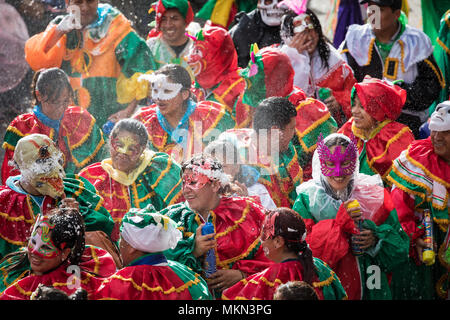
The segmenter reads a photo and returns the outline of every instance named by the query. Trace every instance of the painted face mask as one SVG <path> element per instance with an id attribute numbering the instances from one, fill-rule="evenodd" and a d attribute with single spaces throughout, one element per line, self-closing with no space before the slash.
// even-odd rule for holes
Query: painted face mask
<path id="1" fill-rule="evenodd" d="M 206 69 L 206 60 L 203 58 L 207 55 L 204 53 L 206 49 L 202 42 L 194 42 L 194 45 L 189 52 L 187 62 L 192 70 L 194 75 L 197 76 L 204 70 Z"/>
<path id="2" fill-rule="evenodd" d="M 435 131 L 446 131 L 450 130 L 450 101 L 445 101 L 439 104 L 438 104 L 435 110 L 431 116 L 429 126 L 430 130 Z"/>
<path id="3" fill-rule="evenodd" d="M 266 25 L 272 26 L 276 26 L 280 25 L 282 16 L 285 12 L 285 10 L 281 8 L 278 7 L 279 0 L 259 0 L 257 6 L 261 14 L 261 18 Z"/>
<path id="4" fill-rule="evenodd" d="M 204 187 L 211 180 L 206 175 L 199 173 L 195 171 L 191 171 L 184 174 L 182 179 L 183 181 L 183 187 L 192 189 L 193 190 L 198 190 Z"/>
<path id="5" fill-rule="evenodd" d="M 152 100 L 170 100 L 176 97 L 182 88 L 182 84 L 176 83 L 171 83 L 167 75 L 161 74 L 156 75 L 152 75 L 150 78 L 152 85 Z"/>
<path id="6" fill-rule="evenodd" d="M 128 136 L 117 138 L 111 140 L 111 145 L 114 150 L 119 153 L 125 154 L 129 156 L 134 156 L 138 155 L 141 151 L 141 147 L 138 142 L 134 139 Z"/>
<path id="7" fill-rule="evenodd" d="M 352 137 L 352 141 L 347 147 L 343 153 L 341 153 L 341 148 L 337 146 L 332 154 L 330 149 L 325 145 L 322 134 L 319 135 L 317 146 L 317 152 L 318 152 L 320 161 L 322 174 L 325 176 L 335 176 L 335 177 L 351 175 L 354 171 L 356 167 L 356 163 L 358 152 L 355 139 L 356 138 Z M 327 164 L 331 163 L 332 165 Z"/>
<path id="8" fill-rule="evenodd" d="M 310 22 L 310 19 L 308 15 L 307 14 L 303 14 L 298 16 L 293 19 L 293 25 L 294 29 L 293 30 L 294 34 L 301 33 L 306 30 L 310 30 L 314 29 L 314 25 Z"/>
<path id="9" fill-rule="evenodd" d="M 54 170 L 51 174 L 40 174 L 36 176 L 31 180 L 31 184 L 33 185 L 36 190 L 38 190 L 41 195 L 45 195 L 49 196 L 53 198 L 61 197 L 63 195 L 64 191 L 63 177 L 58 170 Z"/>
<path id="10" fill-rule="evenodd" d="M 183 186 L 186 180 L 186 187 L 190 187 L 192 189 L 197 190 L 201 188 L 210 181 L 219 181 L 221 185 L 225 185 L 230 183 L 230 179 L 228 175 L 224 173 L 221 165 L 217 162 L 211 159 L 203 159 L 202 164 L 196 163 L 190 163 L 185 168 L 191 170 L 183 174 Z"/>
<path id="11" fill-rule="evenodd" d="M 41 216 L 36 222 L 32 232 L 31 237 L 28 243 L 28 252 L 34 255 L 36 255 L 44 259 L 52 259 L 56 257 L 60 254 L 60 250 L 55 246 L 51 239 L 50 234 L 54 226 L 50 222 L 48 216 Z M 63 242 L 62 247 L 66 246 Z"/>
<path id="12" fill-rule="evenodd" d="M 32 134 L 19 140 L 14 155 L 14 160 L 18 166 L 24 179 L 30 182 L 33 187 L 39 191 L 41 195 L 47 195 L 54 198 L 62 196 L 64 192 L 63 179 L 65 176 L 63 165 L 63 155 L 56 147 L 53 141 L 47 136 L 39 134 Z"/>

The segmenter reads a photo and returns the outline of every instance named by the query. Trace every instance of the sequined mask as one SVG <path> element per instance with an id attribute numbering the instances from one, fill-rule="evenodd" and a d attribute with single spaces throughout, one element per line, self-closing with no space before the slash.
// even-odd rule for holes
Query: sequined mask
<path id="1" fill-rule="evenodd" d="M 341 153 L 341 148 L 337 146 L 332 154 L 330 150 L 325 144 L 322 134 L 319 135 L 317 146 L 317 151 L 319 156 L 322 174 L 325 176 L 334 176 L 336 177 L 352 175 L 356 167 L 358 151 L 356 144 L 355 138 L 353 135 L 352 140 L 343 153 Z"/>

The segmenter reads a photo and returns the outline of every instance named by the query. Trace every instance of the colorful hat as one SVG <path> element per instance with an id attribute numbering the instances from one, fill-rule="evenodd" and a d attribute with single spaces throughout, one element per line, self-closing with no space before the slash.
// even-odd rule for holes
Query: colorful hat
<path id="1" fill-rule="evenodd" d="M 366 76 L 362 82 L 355 84 L 352 93 L 352 106 L 353 104 L 354 94 L 356 93 L 365 111 L 378 121 L 383 121 L 387 119 L 395 120 L 399 117 L 406 100 L 407 94 L 405 90 L 396 85 L 391 84 L 386 81 Z"/>
<path id="2" fill-rule="evenodd" d="M 289 57 L 278 49 L 273 47 L 268 47 L 258 50 L 257 45 L 252 44 L 250 54 L 250 60 L 248 66 L 239 73 L 246 81 L 246 89 L 243 95 L 243 103 L 247 104 L 253 107 L 257 107 L 260 102 L 265 99 L 273 96 L 286 97 L 292 92 L 293 88 L 294 69 L 291 64 Z"/>
<path id="3" fill-rule="evenodd" d="M 437 105 L 435 110 L 430 117 L 429 128 L 432 131 L 446 131 L 450 130 L 450 101 L 444 101 Z"/>
<path id="4" fill-rule="evenodd" d="M 162 17 L 166 11 L 166 10 L 174 8 L 178 10 L 184 18 L 187 25 L 194 20 L 194 14 L 191 6 L 188 0 L 160 0 L 152 4 L 151 11 L 154 10 L 156 11 L 156 28 L 159 29 L 160 22 Z"/>
<path id="5" fill-rule="evenodd" d="M 194 47 L 188 57 L 188 62 L 195 75 L 196 81 L 203 89 L 209 89 L 220 83 L 226 77 L 231 73 L 238 71 L 237 54 L 233 41 L 229 33 L 224 28 L 212 26 L 208 21 L 203 28 L 195 36 L 191 36 L 194 40 Z"/>
<path id="6" fill-rule="evenodd" d="M 176 223 L 168 217 L 160 214 L 155 210 L 154 206 L 150 204 L 146 208 L 142 209 L 133 208 L 124 215 L 120 228 L 120 232 L 123 239 L 134 248 L 141 251 L 150 253 L 157 252 L 161 252 L 166 250 L 175 248 L 178 242 L 182 237 L 181 231 L 177 229 Z"/>

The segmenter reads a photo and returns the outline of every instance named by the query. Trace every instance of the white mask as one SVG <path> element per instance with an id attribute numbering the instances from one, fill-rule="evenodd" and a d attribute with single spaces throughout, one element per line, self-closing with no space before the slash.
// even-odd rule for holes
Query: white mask
<path id="1" fill-rule="evenodd" d="M 142 79 L 151 82 L 152 90 L 152 100 L 170 100 L 177 96 L 177 95 L 181 90 L 183 86 L 179 83 L 171 83 L 167 75 L 161 74 L 152 74 L 150 75 L 141 75 L 139 78 L 140 81 Z"/>
<path id="2" fill-rule="evenodd" d="M 273 26 L 279 26 L 281 23 L 281 19 L 285 11 L 284 9 L 280 8 L 277 6 L 279 1 L 277 0 L 259 0 L 258 3 L 257 7 L 261 13 L 261 17 L 263 21 L 266 25 Z M 270 2 L 269 4 L 265 4 L 266 2 Z"/>
<path id="3" fill-rule="evenodd" d="M 445 101 L 439 104 L 438 104 L 435 110 L 432 114 L 430 118 L 429 129 L 432 131 L 446 131 L 450 130 L 450 101 Z"/>

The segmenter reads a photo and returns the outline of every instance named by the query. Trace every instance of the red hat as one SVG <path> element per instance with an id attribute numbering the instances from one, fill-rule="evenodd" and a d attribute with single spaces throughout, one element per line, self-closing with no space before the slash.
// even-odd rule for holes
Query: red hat
<path id="1" fill-rule="evenodd" d="M 188 63 L 194 71 L 196 80 L 203 88 L 207 89 L 211 88 L 219 83 L 232 72 L 238 72 L 237 53 L 233 41 L 229 33 L 223 28 L 211 25 L 209 20 L 197 34 L 195 38 L 193 51 L 197 54 L 190 54 L 188 58 Z"/>
<path id="2" fill-rule="evenodd" d="M 366 76 L 363 81 L 354 85 L 357 95 L 365 111 L 378 121 L 383 121 L 387 119 L 396 120 L 399 116 L 406 101 L 407 92 L 398 86 L 379 79 L 373 78 Z"/>

